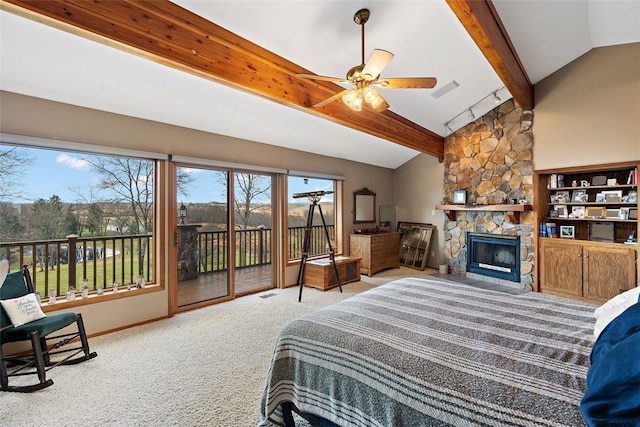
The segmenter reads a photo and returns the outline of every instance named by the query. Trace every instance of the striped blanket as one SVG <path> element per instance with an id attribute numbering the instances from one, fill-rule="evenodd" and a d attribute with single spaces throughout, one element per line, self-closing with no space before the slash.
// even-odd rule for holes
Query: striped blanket
<path id="1" fill-rule="evenodd" d="M 277 341 L 262 400 L 262 419 L 258 426 L 284 425 L 282 404 L 291 403 L 300 411 L 342 426 L 433 426 L 444 425 L 467 426 L 586 426 L 580 413 L 579 404 L 585 389 L 590 352 L 593 342 L 593 305 L 540 293 L 528 293 L 516 296 L 455 283 L 440 279 L 407 278 L 389 283 L 296 319 L 283 329 Z"/>

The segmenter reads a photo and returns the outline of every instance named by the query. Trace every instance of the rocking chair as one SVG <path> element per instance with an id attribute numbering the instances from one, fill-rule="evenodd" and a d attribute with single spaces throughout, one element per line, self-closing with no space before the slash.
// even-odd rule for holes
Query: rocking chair
<path id="1" fill-rule="evenodd" d="M 81 313 L 67 312 L 45 316 L 35 299 L 33 284 L 26 264 L 23 270 L 8 274 L 0 288 L 0 298 L 2 302 L 0 310 L 1 343 L 0 348 L 0 391 L 31 392 L 45 388 L 53 384 L 53 380 L 46 378 L 46 373 L 55 366 L 75 364 L 97 357 L 96 352 L 90 352 Z M 3 353 L 2 346 L 6 343 L 30 341 L 32 350 L 27 354 L 23 353 L 6 357 Z M 29 385 L 9 385 L 9 378 L 24 375 L 37 375 L 39 382 Z M 8 310 L 13 303 L 22 313 L 35 314 L 36 320 L 27 319 L 25 323 L 15 321 L 15 309 Z M 76 331 L 50 336 L 51 334 L 75 323 Z M 64 354 L 54 360 L 52 356 Z M 47 344 L 51 340 L 55 344 Z M 10 317 L 9 312 L 13 313 Z"/>

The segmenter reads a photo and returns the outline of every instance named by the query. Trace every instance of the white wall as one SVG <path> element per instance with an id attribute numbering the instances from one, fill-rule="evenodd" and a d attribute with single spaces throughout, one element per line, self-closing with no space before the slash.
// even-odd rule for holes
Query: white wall
<path id="1" fill-rule="evenodd" d="M 636 160 L 640 160 L 640 43 L 635 43 L 594 49 L 535 85 L 534 134 L 534 164 L 536 170 Z"/>
<path id="2" fill-rule="evenodd" d="M 443 235 L 444 217 L 444 212 L 435 210 L 436 204 L 441 204 L 443 193 L 444 164 L 439 162 L 437 158 L 425 154 L 421 154 L 408 161 L 394 172 L 395 188 L 396 221 L 427 223 L 435 225 L 438 231 L 432 237 L 429 257 L 426 264 L 430 267 L 435 268 L 443 261 L 443 251 L 444 239 Z"/>

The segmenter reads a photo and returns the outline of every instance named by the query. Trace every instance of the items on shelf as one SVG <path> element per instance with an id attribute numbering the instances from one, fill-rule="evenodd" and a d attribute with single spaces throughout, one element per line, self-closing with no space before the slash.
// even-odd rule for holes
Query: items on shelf
<path id="1" fill-rule="evenodd" d="M 539 236 L 540 237 L 545 237 L 556 238 L 558 237 L 557 232 L 557 224 L 553 222 L 542 222 L 544 223 L 540 223 Z"/>

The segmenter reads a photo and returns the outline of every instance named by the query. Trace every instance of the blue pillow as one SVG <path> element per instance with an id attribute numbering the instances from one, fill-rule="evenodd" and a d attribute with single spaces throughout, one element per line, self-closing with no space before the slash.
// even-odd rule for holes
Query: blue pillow
<path id="1" fill-rule="evenodd" d="M 636 303 L 627 309 L 606 326 L 595 343 L 591 355 L 591 366 L 587 375 L 587 388 L 580 405 L 583 416 L 589 425 L 601 427 L 610 426 L 622 427 L 627 426 L 640 426 L 640 303 Z"/>

